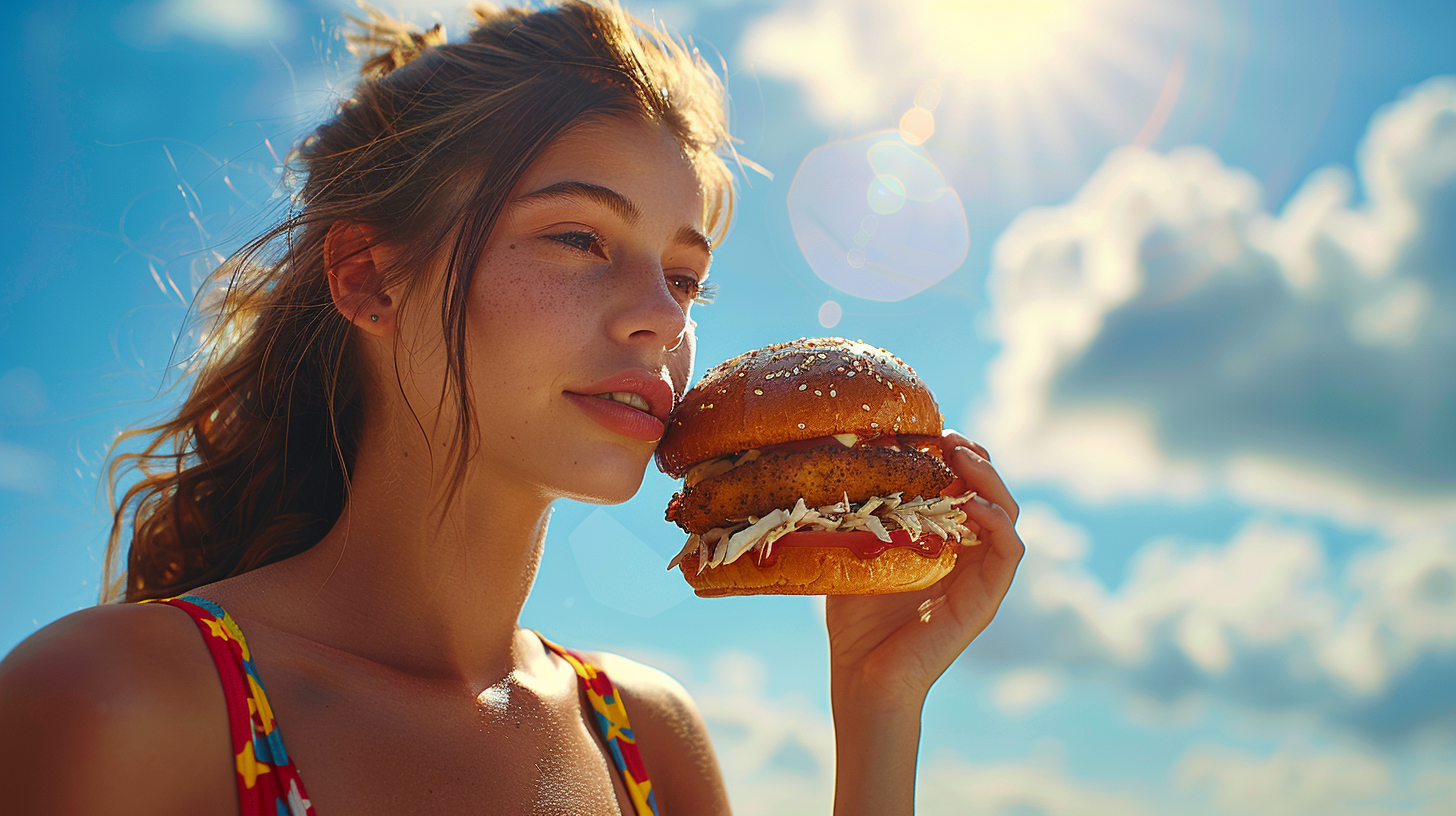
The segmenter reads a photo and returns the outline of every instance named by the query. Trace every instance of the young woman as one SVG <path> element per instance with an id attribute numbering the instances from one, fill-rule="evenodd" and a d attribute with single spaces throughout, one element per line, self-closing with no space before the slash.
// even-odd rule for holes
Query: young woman
<path id="1" fill-rule="evenodd" d="M 600 420 L 603 393 L 685 391 L 694 359 L 692 304 L 703 295 L 712 247 L 731 210 L 721 87 L 701 58 L 670 39 L 639 28 L 615 6 L 572 3 L 540 12 L 485 12 L 465 42 L 373 21 L 356 40 L 379 47 L 353 97 L 299 148 L 306 181 L 291 218 L 228 260 L 226 297 L 216 307 L 204 364 L 176 418 L 149 430 L 145 454 L 126 460 L 142 473 L 118 504 L 113 549 L 128 519 L 132 532 L 125 570 L 109 601 L 46 626 L 0 663 L 0 799 L 6 812 L 33 814 L 505 814 L 728 813 L 728 801 L 703 721 L 683 688 L 663 673 L 615 655 L 572 652 L 518 626 L 556 498 L 621 503 L 637 491 L 660 431 L 646 416 L 635 425 Z M 964 549 L 954 574 L 929 591 L 828 600 L 836 748 L 836 814 L 911 813 L 920 710 L 931 684 L 992 619 L 1023 551 L 1013 527 L 1017 507 L 978 445 L 947 431 L 943 451 L 957 475 L 988 500 L 966 508 L 985 545 Z"/>

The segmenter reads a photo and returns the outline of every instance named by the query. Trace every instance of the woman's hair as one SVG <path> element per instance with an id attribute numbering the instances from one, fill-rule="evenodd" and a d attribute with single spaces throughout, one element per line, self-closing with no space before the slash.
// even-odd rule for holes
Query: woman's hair
<path id="1" fill-rule="evenodd" d="M 186 401 L 168 421 L 126 432 L 116 442 L 145 437 L 141 453 L 114 453 L 105 474 L 113 515 L 102 586 L 102 602 L 167 597 L 298 554 L 319 541 L 336 522 L 344 506 L 365 404 L 365 374 L 352 328 L 333 303 L 325 272 L 325 238 L 336 221 L 367 223 L 401 254 L 382 272 L 381 290 L 398 286 L 406 299 L 430 261 L 445 261 L 440 312 L 448 371 L 440 398 L 458 403 L 453 449 L 445 469 L 459 487 L 478 432 L 468 390 L 465 350 L 467 296 L 478 260 L 510 192 L 541 151 L 570 128 L 591 119 L 627 117 L 664 126 L 674 137 L 704 183 L 706 227 L 716 243 L 731 216 L 731 177 L 721 153 L 730 152 L 721 82 L 697 51 L 659 30 L 645 27 L 613 3 L 570 1 L 541 11 L 474 9 L 477 23 L 465 41 L 449 43 L 439 25 L 423 33 L 371 10 L 348 40 L 370 52 L 352 96 L 294 151 L 304 181 L 287 218 L 228 258 L 214 274 L 214 289 L 225 292 L 203 311 L 208 326 Z M 123 574 L 116 575 L 117 557 L 129 515 L 133 532 Z M 134 471 L 140 477 L 114 499 L 124 477 Z"/>

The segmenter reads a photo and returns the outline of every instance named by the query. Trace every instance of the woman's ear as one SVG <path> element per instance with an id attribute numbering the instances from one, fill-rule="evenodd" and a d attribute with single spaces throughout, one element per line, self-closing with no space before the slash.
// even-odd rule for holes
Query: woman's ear
<path id="1" fill-rule="evenodd" d="M 325 239 L 324 252 L 326 275 L 335 307 L 348 320 L 370 335 L 383 336 L 393 331 L 396 312 L 395 300 L 383 289 L 383 276 L 376 262 L 380 255 L 377 229 L 366 223 L 341 220 L 332 225 Z"/>

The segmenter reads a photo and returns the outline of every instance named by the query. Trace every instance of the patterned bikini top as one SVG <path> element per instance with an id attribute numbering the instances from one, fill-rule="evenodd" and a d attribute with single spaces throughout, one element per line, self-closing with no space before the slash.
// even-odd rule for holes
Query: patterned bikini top
<path id="1" fill-rule="evenodd" d="M 222 681 L 234 755 L 241 816 L 317 816 L 298 771 L 287 752 L 247 644 L 239 627 L 221 606 L 203 597 L 187 595 L 147 602 L 163 603 L 186 611 L 200 629 Z M 655 798 L 620 696 L 606 674 L 587 660 L 581 653 L 560 646 L 537 634 L 545 646 L 568 662 L 577 674 L 579 687 L 592 708 L 591 720 L 600 735 L 633 803 L 635 816 L 658 816 Z"/>

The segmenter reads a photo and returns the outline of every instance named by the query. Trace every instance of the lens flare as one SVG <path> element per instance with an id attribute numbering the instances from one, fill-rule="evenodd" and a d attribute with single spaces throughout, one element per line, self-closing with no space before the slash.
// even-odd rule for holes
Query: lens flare
<path id="1" fill-rule="evenodd" d="M 969 251 L 969 232 L 961 199 L 923 149 L 900 138 L 896 131 L 884 131 L 819 147 L 804 158 L 792 182 L 788 198 L 790 221 L 800 250 L 817 276 L 841 292 L 868 300 L 899 301 L 931 287 L 959 268 Z"/>
<path id="2" fill-rule="evenodd" d="M 842 308 L 839 303 L 833 300 L 826 300 L 820 307 L 818 311 L 818 319 L 822 327 L 827 328 L 833 328 L 839 323 L 842 317 Z"/>

